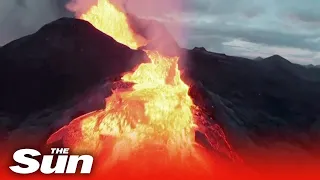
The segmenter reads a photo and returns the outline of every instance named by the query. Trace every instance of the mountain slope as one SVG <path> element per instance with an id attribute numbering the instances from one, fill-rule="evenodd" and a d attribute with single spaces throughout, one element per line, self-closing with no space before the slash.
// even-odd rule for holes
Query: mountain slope
<path id="1" fill-rule="evenodd" d="M 35 142 L 39 136 L 29 132 L 40 133 L 44 136 L 69 122 L 74 118 L 97 109 L 103 108 L 104 98 L 109 95 L 112 88 L 113 76 L 120 77 L 123 72 L 131 70 L 136 65 L 143 61 L 144 52 L 134 51 L 116 42 L 110 37 L 97 30 L 87 22 L 79 20 L 63 18 L 45 26 L 36 33 L 14 41 L 0 48 L 0 75 L 1 90 L 0 113 L 0 121 L 1 135 L 9 139 L 19 139 L 32 135 L 30 141 Z M 298 151 L 307 156 L 317 154 L 319 147 L 320 133 L 320 68 L 307 68 L 290 62 L 279 56 L 274 56 L 257 61 L 207 51 L 203 48 L 195 48 L 191 50 L 185 50 L 187 57 L 179 61 L 183 74 L 183 79 L 191 86 L 190 93 L 194 101 L 208 117 L 208 121 L 218 122 L 225 132 L 229 141 L 245 160 L 257 159 L 264 163 L 270 156 L 281 152 L 286 155 L 294 151 Z M 108 77 L 106 82 L 100 81 Z M 253 153 L 248 155 L 244 152 Z"/>
<path id="2" fill-rule="evenodd" d="M 320 106 L 318 100 L 320 97 L 320 70 L 310 70 L 304 67 L 290 62 L 278 56 L 274 56 L 260 61 L 254 61 L 247 59 L 228 56 L 221 58 L 203 51 L 190 50 L 188 60 L 185 60 L 187 69 L 185 73 L 192 79 L 202 83 L 205 89 L 210 92 L 221 98 L 225 101 L 224 105 L 226 109 L 230 109 L 231 113 L 223 118 L 216 118 L 224 128 L 230 128 L 229 123 L 233 124 L 229 130 L 229 134 L 233 134 L 240 129 L 244 129 L 246 136 L 259 145 L 277 142 L 289 142 L 304 148 L 311 149 L 315 147 L 314 138 L 319 139 L 313 135 L 310 130 L 320 121 Z M 234 144 L 238 144 L 240 136 L 236 133 L 231 139 L 235 139 Z"/>
<path id="3" fill-rule="evenodd" d="M 144 53 L 139 51 L 134 51 L 123 45 L 118 43 L 110 37 L 95 29 L 92 25 L 85 21 L 68 18 L 63 18 L 44 26 L 40 30 L 33 34 L 14 41 L 4 46 L 0 50 L 0 82 L 1 86 L 0 91 L 2 98 L 0 102 L 0 110 L 18 113 L 28 113 L 59 102 L 68 98 L 72 98 L 75 93 L 79 93 L 107 76 L 116 75 L 130 70 L 142 62 Z"/>

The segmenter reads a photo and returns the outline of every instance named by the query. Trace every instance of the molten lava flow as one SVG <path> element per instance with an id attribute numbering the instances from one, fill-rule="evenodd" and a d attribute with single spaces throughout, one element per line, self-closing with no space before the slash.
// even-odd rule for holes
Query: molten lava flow
<path id="1" fill-rule="evenodd" d="M 139 35 L 134 33 L 129 26 L 127 21 L 127 17 L 125 13 L 120 11 L 118 8 L 111 4 L 109 0 L 99 0 L 97 4 L 89 9 L 87 13 L 81 15 L 80 18 L 89 22 L 98 29 L 108 35 L 112 37 L 117 41 L 133 49 L 136 49 L 141 46 L 146 45 L 146 40 Z"/>
<path id="2" fill-rule="evenodd" d="M 101 162 L 99 167 L 103 169 L 108 168 L 112 168 L 128 166 L 130 170 L 135 169 L 139 169 L 138 175 L 142 169 L 169 169 L 174 170 L 186 168 L 184 173 L 196 170 L 202 173 L 200 169 L 207 170 L 207 165 L 204 155 L 195 147 L 195 130 L 196 126 L 193 119 L 192 107 L 193 103 L 188 94 L 189 87 L 180 79 L 180 73 L 178 69 L 178 63 L 179 57 L 166 57 L 155 51 L 149 51 L 145 50 L 151 62 L 142 64 L 132 73 L 128 73 L 121 78 L 123 82 L 134 83 L 133 87 L 129 89 L 116 89 L 111 96 L 106 99 L 107 104 L 104 110 L 96 111 L 78 118 L 56 133 L 52 135 L 48 141 L 49 143 L 58 139 L 62 139 L 63 143 L 74 151 L 79 152 L 87 152 L 95 154 Z M 111 36 L 117 41 L 135 49 L 141 46 L 146 41 L 132 31 L 129 27 L 125 13 L 120 11 L 107 0 L 99 0 L 97 5 L 92 7 L 89 11 L 81 16 L 81 18 L 90 22 L 98 29 Z M 196 168 L 188 169 L 192 166 Z"/>

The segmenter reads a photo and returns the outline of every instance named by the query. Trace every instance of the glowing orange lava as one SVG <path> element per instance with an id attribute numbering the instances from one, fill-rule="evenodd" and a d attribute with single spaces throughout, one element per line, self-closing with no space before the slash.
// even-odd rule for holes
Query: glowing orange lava
<path id="1" fill-rule="evenodd" d="M 182 173 L 176 169 L 186 169 L 185 174 L 195 170 L 203 175 L 203 171 L 211 171 L 208 166 L 203 155 L 195 146 L 195 130 L 196 126 L 193 119 L 192 108 L 194 106 L 192 100 L 188 94 L 189 87 L 180 79 L 180 72 L 178 68 L 178 63 L 179 57 L 166 57 L 155 51 L 145 51 L 151 62 L 142 64 L 133 72 L 125 74 L 122 78 L 123 82 L 135 83 L 133 87 L 129 89 L 117 89 L 111 96 L 106 99 L 106 106 L 104 110 L 99 110 L 78 118 L 51 136 L 47 143 L 49 143 L 62 138 L 64 145 L 68 146 L 75 152 L 86 152 L 94 154 L 99 160 L 99 168 L 104 169 L 111 168 L 114 172 L 116 167 L 130 166 L 129 170 L 138 169 L 140 174 L 144 168 L 148 172 L 152 169 L 169 169 Z M 81 18 L 90 22 L 98 29 L 111 36 L 117 41 L 133 49 L 137 49 L 147 41 L 132 31 L 128 24 L 126 14 L 122 12 L 107 0 L 99 0 L 97 5 L 90 8 Z"/>
<path id="2" fill-rule="evenodd" d="M 97 4 L 89 9 L 87 13 L 81 15 L 80 18 L 81 19 L 88 21 L 99 30 L 112 37 L 117 41 L 131 48 L 132 49 L 136 49 L 146 44 L 146 40 L 139 35 L 134 33 L 128 25 L 126 13 L 122 12 L 116 7 L 108 0 L 98 0 Z"/>

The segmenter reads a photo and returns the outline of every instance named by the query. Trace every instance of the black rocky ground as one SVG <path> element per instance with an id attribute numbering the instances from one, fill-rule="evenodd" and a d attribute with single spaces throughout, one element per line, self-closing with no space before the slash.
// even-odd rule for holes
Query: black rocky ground
<path id="1" fill-rule="evenodd" d="M 281 56 L 275 55 L 260 61 L 255 61 L 243 58 L 208 52 L 203 48 L 195 48 L 192 50 L 188 51 L 188 59 L 185 61 L 186 73 L 188 77 L 197 82 L 198 85 L 193 88 L 195 92 L 200 92 L 201 96 L 206 96 L 197 104 L 206 104 L 205 109 L 214 116 L 216 121 L 224 128 L 231 143 L 240 153 L 246 154 L 253 151 L 251 158 L 255 161 L 260 158 L 263 162 L 267 154 L 276 154 L 280 157 L 305 156 L 300 158 L 311 159 L 315 159 L 319 150 L 320 134 L 320 107 L 319 103 L 320 93 L 320 70 L 316 68 L 311 69 L 300 65 L 294 64 L 283 58 Z"/>
<path id="2" fill-rule="evenodd" d="M 144 52 L 132 50 L 116 42 L 111 38 L 102 33 L 86 22 L 79 20 L 62 18 L 45 26 L 35 33 L 12 42 L 0 48 L 0 92 L 1 96 L 0 107 L 0 128 L 2 137 L 11 141 L 16 141 L 24 137 L 24 142 L 37 144 L 44 141 L 50 133 L 80 115 L 104 107 L 104 97 L 110 95 L 114 78 L 138 65 L 146 58 Z M 224 130 L 232 146 L 244 157 L 249 150 L 253 150 L 257 154 L 247 157 L 248 161 L 269 154 L 273 150 L 280 154 L 300 153 L 304 156 L 312 158 L 319 147 L 320 129 L 320 68 L 309 68 L 292 63 L 278 55 L 257 61 L 209 52 L 202 48 L 195 48 L 191 50 L 184 50 L 187 58 L 182 59 L 180 67 L 183 71 L 183 79 L 191 86 L 190 93 L 194 100 L 208 116 L 212 117 Z"/>
<path id="3" fill-rule="evenodd" d="M 130 70 L 142 62 L 143 53 L 139 51 L 134 51 L 125 46 L 114 41 L 112 38 L 97 30 L 90 24 L 84 21 L 68 18 L 63 18 L 44 26 L 40 30 L 33 34 L 14 41 L 4 46 L 0 50 L 0 82 L 1 86 L 0 91 L 1 97 L 0 106 L 1 110 L 17 114 L 27 114 L 33 111 L 39 110 L 44 107 L 48 107 L 58 103 L 71 97 L 75 94 L 84 90 L 106 77 L 112 76 Z"/>

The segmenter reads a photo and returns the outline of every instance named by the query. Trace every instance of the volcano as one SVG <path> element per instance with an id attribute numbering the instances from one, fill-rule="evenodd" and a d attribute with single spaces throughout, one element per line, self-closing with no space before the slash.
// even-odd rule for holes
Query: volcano
<path id="1" fill-rule="evenodd" d="M 271 170 L 261 164 L 276 164 L 275 169 L 286 167 L 291 164 L 308 166 L 318 162 L 317 154 L 319 147 L 319 105 L 317 99 L 320 95 L 319 78 L 320 71 L 315 68 L 308 68 L 292 63 L 277 55 L 257 61 L 210 52 L 203 48 L 196 48 L 189 50 L 179 48 L 165 30 L 162 35 L 167 39 L 163 45 L 160 37 L 150 39 L 143 33 L 151 26 L 160 24 L 156 22 L 141 20 L 120 10 L 106 1 L 102 1 L 77 19 L 63 18 L 48 24 L 35 33 L 12 42 L 0 48 L 1 98 L 1 134 L 6 142 L 14 142 L 20 147 L 41 146 L 47 142 L 49 146 L 70 147 L 75 152 L 91 153 L 97 157 L 97 171 L 106 177 L 122 178 L 126 177 L 171 178 L 213 178 L 224 162 L 244 162 L 263 172 L 271 173 Z M 4 142 L 0 146 L 9 147 Z M 113 28 L 114 18 L 117 22 Z M 186 58 L 180 55 L 186 53 Z"/>
<path id="2" fill-rule="evenodd" d="M 102 110 L 93 112 L 75 120 L 52 135 L 48 141 L 48 145 L 60 140 L 65 147 L 70 147 L 74 153 L 89 153 L 95 156 L 99 163 L 99 169 L 109 177 L 119 177 L 119 173 L 114 173 L 115 169 L 128 172 L 132 176 L 138 177 L 153 174 L 149 177 L 155 177 L 153 173 L 163 174 L 169 174 L 168 178 L 190 176 L 194 178 L 198 176 L 208 178 L 212 172 L 211 162 L 203 149 L 199 148 L 195 138 L 196 129 L 206 136 L 210 135 L 204 130 L 199 129 L 196 120 L 195 112 L 197 108 L 188 93 L 190 88 L 181 79 L 180 71 L 178 67 L 179 55 L 168 56 L 157 50 L 144 49 L 150 40 L 138 34 L 131 28 L 127 14 L 108 1 L 102 0 L 79 17 L 90 22 L 98 29 L 116 40 L 132 49 L 142 49 L 151 61 L 140 64 L 133 72 L 125 73 L 121 78 L 121 82 L 133 84 L 128 88 L 118 88 L 114 90 L 111 96 L 106 99 L 106 107 Z M 231 147 L 226 140 L 222 130 L 216 125 L 214 132 L 220 132 L 216 137 L 220 137 L 227 147 L 226 152 L 229 158 L 233 158 Z M 216 150 L 220 145 L 220 141 L 215 140 L 211 143 Z M 192 171 L 197 168 L 197 172 Z"/>

